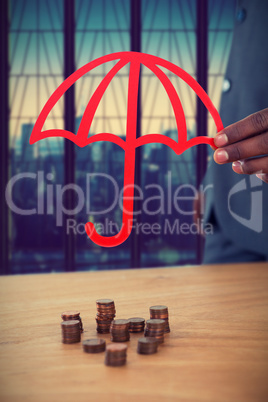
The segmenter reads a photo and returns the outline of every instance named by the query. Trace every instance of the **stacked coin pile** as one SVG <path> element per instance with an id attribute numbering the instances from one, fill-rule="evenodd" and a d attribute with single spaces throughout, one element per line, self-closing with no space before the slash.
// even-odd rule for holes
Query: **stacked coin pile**
<path id="1" fill-rule="evenodd" d="M 166 322 L 164 320 L 160 319 L 150 319 L 146 321 L 146 326 L 145 331 L 144 333 L 145 337 L 153 337 L 157 339 L 159 344 L 164 342 L 164 334 Z"/>
<path id="2" fill-rule="evenodd" d="M 84 352 L 89 353 L 97 353 L 105 351 L 106 345 L 106 344 L 105 340 L 101 339 L 89 339 L 84 341 L 83 342 L 83 348 Z"/>
<path id="3" fill-rule="evenodd" d="M 110 331 L 110 327 L 111 323 L 115 316 L 115 305 L 113 300 L 109 299 L 100 299 L 96 301 L 97 309 L 96 321 L 97 323 L 97 332 L 102 334 L 109 333 Z"/>
<path id="4" fill-rule="evenodd" d="M 157 352 L 158 345 L 158 341 L 156 338 L 150 337 L 143 337 L 138 340 L 137 353 L 142 354 L 152 354 Z"/>
<path id="5" fill-rule="evenodd" d="M 79 311 L 66 311 L 61 314 L 61 317 L 63 321 L 76 320 L 80 321 L 80 329 L 82 333 L 83 331 L 83 326 Z"/>
<path id="6" fill-rule="evenodd" d="M 128 319 L 129 323 L 129 332 L 132 333 L 137 333 L 142 332 L 144 331 L 145 321 L 143 318 L 136 317 Z"/>
<path id="7" fill-rule="evenodd" d="M 108 366 L 122 366 L 126 364 L 127 352 L 127 345 L 123 344 L 110 344 L 106 346 L 105 363 Z"/>
<path id="8" fill-rule="evenodd" d="M 129 341 L 130 337 L 129 332 L 129 321 L 125 319 L 119 319 L 112 321 L 110 329 L 111 335 L 111 341 L 114 342 L 122 342 Z"/>
<path id="9" fill-rule="evenodd" d="M 64 321 L 61 323 L 62 333 L 62 342 L 66 344 L 70 344 L 80 342 L 81 340 L 80 320 L 69 320 L 68 321 Z"/>
<path id="10" fill-rule="evenodd" d="M 151 306 L 150 309 L 150 318 L 153 319 L 161 319 L 165 321 L 165 333 L 169 333 L 170 331 L 169 322 L 168 307 L 163 305 L 157 305 L 155 306 Z"/>

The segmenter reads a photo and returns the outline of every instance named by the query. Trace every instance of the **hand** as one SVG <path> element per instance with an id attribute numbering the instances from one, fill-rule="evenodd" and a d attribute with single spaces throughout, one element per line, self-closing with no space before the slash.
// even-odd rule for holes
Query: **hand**
<path id="1" fill-rule="evenodd" d="M 217 134 L 213 141 L 218 148 L 214 154 L 214 159 L 216 163 L 223 164 L 232 162 L 233 171 L 239 174 L 256 174 L 256 176 L 268 184 L 268 107 L 243 119 L 227 127 Z M 252 158 L 261 155 L 263 157 L 256 158 Z"/>

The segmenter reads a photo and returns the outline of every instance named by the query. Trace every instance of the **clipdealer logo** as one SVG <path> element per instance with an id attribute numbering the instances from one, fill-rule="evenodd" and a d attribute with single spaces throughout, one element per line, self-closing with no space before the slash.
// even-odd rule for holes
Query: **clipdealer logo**
<path id="1" fill-rule="evenodd" d="M 263 192 L 261 188 L 263 182 L 254 175 L 249 176 L 249 184 L 247 187 L 247 182 L 245 178 L 240 181 L 233 186 L 229 192 L 228 197 L 228 209 L 232 217 L 238 222 L 245 227 L 254 231 L 257 233 L 261 233 L 263 229 L 263 224 L 262 220 L 263 214 Z M 231 205 L 231 200 L 233 196 L 241 192 L 250 190 L 250 217 L 251 218 L 247 219 L 241 216 L 232 210 Z"/>
<path id="2" fill-rule="evenodd" d="M 117 236 L 121 225 L 114 220 L 104 217 L 111 213 L 120 217 L 121 212 L 127 214 L 124 203 L 124 194 L 125 188 L 120 189 L 118 184 L 112 176 L 104 173 L 87 173 L 85 187 L 81 187 L 76 184 L 61 185 L 54 182 L 54 177 L 52 173 L 45 174 L 41 170 L 37 173 L 20 173 L 12 177 L 7 184 L 5 195 L 7 204 L 13 213 L 24 216 L 35 215 L 54 215 L 56 226 L 61 227 L 66 222 L 66 233 L 85 234 L 85 225 L 80 219 L 76 219 L 79 214 L 85 217 L 90 217 L 99 235 L 110 235 Z M 129 226 L 127 230 L 133 228 L 137 234 L 142 233 L 146 235 L 165 233 L 186 235 L 202 233 L 209 234 L 213 233 L 213 227 L 210 223 L 206 223 L 201 218 L 196 224 L 191 217 L 196 213 L 194 201 L 198 198 L 200 191 L 204 193 L 212 189 L 211 185 L 205 187 L 201 185 L 199 189 L 188 183 L 180 185 L 176 188 L 172 187 L 172 173 L 168 171 L 164 188 L 160 185 L 151 183 L 142 188 L 134 184 L 134 192 L 133 201 L 138 199 L 141 203 L 140 209 L 133 211 L 134 219 L 122 223 Z M 94 199 L 94 189 L 99 179 L 105 180 L 110 184 L 109 197 L 109 204 L 97 205 Z M 16 196 L 21 185 L 25 184 L 25 180 L 31 180 L 31 202 L 22 208 Z M 74 209 L 68 209 L 63 205 L 66 192 L 74 191 L 77 202 Z M 135 217 L 142 214 L 147 217 L 157 216 L 158 222 L 149 223 L 145 222 L 140 223 Z M 63 219 L 64 215 L 71 217 L 65 220 Z M 203 216 L 204 210 L 204 205 L 201 206 Z"/>

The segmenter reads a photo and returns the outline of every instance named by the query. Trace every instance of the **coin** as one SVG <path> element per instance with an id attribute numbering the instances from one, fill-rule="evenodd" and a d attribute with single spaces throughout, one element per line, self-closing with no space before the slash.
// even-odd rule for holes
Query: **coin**
<path id="1" fill-rule="evenodd" d="M 114 342 L 122 342 L 127 341 L 130 339 L 129 332 L 129 321 L 125 319 L 118 319 L 112 321 L 110 329 L 111 337 L 111 341 Z"/>
<path id="2" fill-rule="evenodd" d="M 165 333 L 166 333 L 170 332 L 169 319 L 168 311 L 168 307 L 164 305 L 154 305 L 156 306 L 151 306 L 149 310 L 150 312 L 150 318 L 153 319 L 162 319 L 166 322 L 165 327 Z"/>
<path id="3" fill-rule="evenodd" d="M 161 311 L 159 312 L 165 311 L 167 312 L 168 311 L 168 307 L 164 305 L 154 305 L 156 306 L 151 306 L 150 309 L 152 311 L 157 312 Z"/>
<path id="4" fill-rule="evenodd" d="M 62 319 L 71 319 L 71 317 L 76 317 L 80 315 L 80 312 L 78 311 L 66 311 L 61 314 Z"/>
<path id="5" fill-rule="evenodd" d="M 105 364 L 108 366 L 122 366 L 126 364 L 127 352 L 127 345 L 123 344 L 110 344 L 106 346 L 105 360 Z"/>
<path id="6" fill-rule="evenodd" d="M 152 354 L 157 352 L 158 345 L 158 341 L 156 338 L 152 337 L 143 337 L 138 340 L 137 351 L 137 353 L 142 354 Z"/>
<path id="7" fill-rule="evenodd" d="M 72 320 L 79 320 L 80 322 L 80 329 L 82 333 L 83 331 L 83 327 L 82 320 L 80 316 L 80 312 L 78 311 L 66 311 L 61 314 L 61 318 L 65 321 Z"/>
<path id="8" fill-rule="evenodd" d="M 140 324 L 145 323 L 145 319 L 144 318 L 136 317 L 132 317 L 134 318 L 129 318 L 128 321 L 133 324 Z"/>
<path id="9" fill-rule="evenodd" d="M 145 323 L 145 319 L 143 318 L 138 317 L 128 318 L 129 324 L 129 332 L 134 333 L 143 332 L 144 330 Z"/>
<path id="10" fill-rule="evenodd" d="M 62 333 L 62 342 L 67 344 L 80 342 L 81 340 L 81 336 L 80 321 L 78 320 L 70 320 L 68 321 L 64 321 L 61 323 Z"/>
<path id="11" fill-rule="evenodd" d="M 68 328 L 75 327 L 79 327 L 80 325 L 80 324 L 79 320 L 67 320 L 69 321 L 64 321 L 61 323 L 61 327 L 65 329 Z"/>
<path id="12" fill-rule="evenodd" d="M 100 299 L 96 300 L 96 303 L 99 305 L 107 306 L 114 305 L 114 300 L 110 299 Z"/>
<path id="13" fill-rule="evenodd" d="M 84 341 L 83 342 L 83 350 L 87 353 L 97 353 L 102 352 L 105 350 L 106 346 L 106 341 L 102 339 L 88 339 Z"/>
<path id="14" fill-rule="evenodd" d="M 110 331 L 110 327 L 111 323 L 115 316 L 116 310 L 115 312 L 115 308 L 114 301 L 111 299 L 98 299 L 96 302 L 97 309 L 97 313 L 96 318 L 97 327 L 96 329 L 98 333 L 109 333 Z"/>
<path id="15" fill-rule="evenodd" d="M 147 327 L 158 328 L 164 328 L 165 324 L 165 321 L 161 319 L 150 319 L 146 321 L 146 323 Z"/>
<path id="16" fill-rule="evenodd" d="M 163 343 L 164 341 L 164 336 L 165 326 L 166 324 L 164 320 L 158 319 L 150 319 L 146 321 L 146 327 L 144 332 L 144 336 L 147 337 L 155 337 L 158 341 L 158 343 Z"/>

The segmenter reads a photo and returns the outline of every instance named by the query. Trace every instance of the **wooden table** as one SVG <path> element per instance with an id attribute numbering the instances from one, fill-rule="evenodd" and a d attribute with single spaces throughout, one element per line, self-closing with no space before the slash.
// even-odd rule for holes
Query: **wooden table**
<path id="1" fill-rule="evenodd" d="M 268 264 L 256 264 L 114 271 L 1 277 L 0 342 L 0 401 L 32 402 L 55 401 L 144 401 L 148 402 L 167 401 L 268 401 Z M 134 334 L 128 344 L 127 366 L 122 367 L 108 367 L 104 365 L 104 353 L 94 355 L 83 353 L 81 344 L 66 345 L 61 343 L 60 315 L 63 310 L 79 309 L 84 322 L 85 332 L 82 339 L 96 337 L 95 324 L 96 298 L 114 298 L 118 318 L 127 318 L 137 316 L 148 318 L 150 305 L 165 304 L 169 307 L 171 333 L 167 335 L 157 354 L 145 356 L 136 353 L 138 334 Z M 109 334 L 99 336 L 109 342 Z"/>

